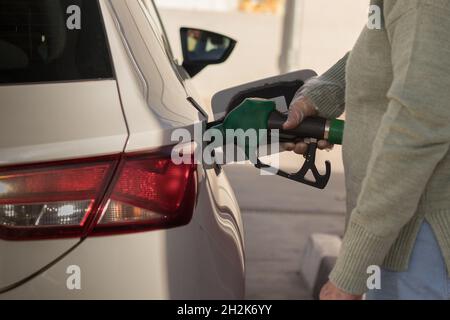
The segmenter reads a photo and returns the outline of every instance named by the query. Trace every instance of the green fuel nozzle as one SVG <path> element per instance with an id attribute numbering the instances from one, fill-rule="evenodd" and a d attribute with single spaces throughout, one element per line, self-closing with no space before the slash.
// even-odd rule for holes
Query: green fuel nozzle
<path id="1" fill-rule="evenodd" d="M 215 124 L 214 128 L 220 130 L 225 137 L 229 129 L 233 131 L 240 130 L 246 132 L 249 130 L 265 130 L 269 132 L 274 130 L 278 130 L 280 143 L 293 142 L 297 142 L 304 139 L 309 139 L 308 151 L 305 156 L 305 162 L 302 168 L 298 173 L 292 174 L 277 170 L 277 174 L 283 177 L 321 189 L 324 189 L 328 183 L 331 175 L 331 164 L 328 160 L 325 164 L 327 173 L 320 174 L 315 164 L 316 154 L 318 148 L 317 142 L 324 139 L 332 144 L 342 145 L 345 122 L 340 120 L 330 120 L 318 117 L 308 118 L 303 121 L 297 128 L 290 130 L 284 130 L 283 125 L 287 119 L 287 115 L 277 111 L 276 105 L 275 101 L 259 99 L 246 99 L 237 107 L 230 112 L 220 124 Z M 239 146 L 244 149 L 249 160 L 251 160 L 250 153 L 257 152 L 260 143 L 259 139 L 254 145 L 249 145 L 248 141 L 244 139 Z M 262 170 L 274 169 L 257 159 L 255 166 Z M 306 177 L 310 171 L 316 180 L 311 180 Z"/>
<path id="2" fill-rule="evenodd" d="M 338 145 L 342 144 L 345 122 L 341 120 L 330 120 L 318 117 L 306 118 L 297 128 L 290 130 L 284 130 L 283 125 L 287 119 L 287 115 L 277 111 L 275 102 L 270 100 L 254 99 L 246 99 L 243 103 L 229 113 L 226 117 L 216 128 L 224 132 L 227 130 L 242 130 L 246 131 L 251 129 L 256 130 L 279 130 L 281 142 L 294 142 L 303 139 L 308 139 L 325 140 L 333 144 Z"/>

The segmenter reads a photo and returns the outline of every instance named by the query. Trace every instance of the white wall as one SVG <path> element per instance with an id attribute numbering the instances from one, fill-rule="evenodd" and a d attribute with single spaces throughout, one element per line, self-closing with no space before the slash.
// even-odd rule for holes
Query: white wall
<path id="1" fill-rule="evenodd" d="M 367 22 L 368 12 L 369 0 L 304 0 L 304 12 L 303 21 L 301 26 L 302 30 L 300 42 L 301 42 L 301 48 L 299 58 L 299 68 L 311 68 L 320 73 L 324 72 L 348 51 L 351 50 L 360 33 Z"/>
<path id="2" fill-rule="evenodd" d="M 234 10 L 237 6 L 237 0 L 156 0 L 155 2 L 159 7 L 164 8 L 178 9 L 191 10 L 203 10 L 224 11 Z"/>
<path id="3" fill-rule="evenodd" d="M 182 56 L 179 35 L 179 26 L 185 26 L 199 28 L 221 33 L 236 39 L 238 43 L 233 53 L 225 63 L 208 67 L 195 77 L 194 81 L 204 98 L 204 103 L 209 103 L 213 94 L 220 90 L 233 86 L 278 74 L 278 58 L 281 45 L 282 20 L 279 16 L 271 15 L 248 14 L 237 12 L 228 13 L 200 11 L 196 12 L 181 10 L 162 10 L 161 12 L 176 57 L 182 62 Z"/>
<path id="4" fill-rule="evenodd" d="M 196 27 L 226 34 L 236 39 L 238 43 L 235 51 L 227 62 L 223 64 L 209 67 L 200 73 L 195 79 L 199 89 L 204 95 L 205 102 L 209 103 L 212 95 L 221 89 L 275 75 L 279 73 L 279 60 L 281 48 L 283 27 L 283 15 L 265 15 L 231 12 L 179 10 L 167 9 L 162 8 L 161 12 L 176 56 L 181 60 L 181 54 L 179 36 L 179 26 L 185 26 Z M 305 1 L 303 18 L 300 26 L 302 30 L 300 38 L 300 53 L 298 59 L 298 69 L 313 69 L 320 73 L 324 72 L 352 48 L 367 19 L 369 0 L 297 0 Z M 175 0 L 158 0 L 167 4 Z M 195 0 L 200 3 L 204 1 Z"/>

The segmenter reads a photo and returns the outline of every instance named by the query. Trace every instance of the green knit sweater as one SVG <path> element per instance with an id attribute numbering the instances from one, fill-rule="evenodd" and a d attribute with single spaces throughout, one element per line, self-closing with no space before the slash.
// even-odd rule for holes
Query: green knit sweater
<path id="1" fill-rule="evenodd" d="M 450 271 L 450 0 L 372 0 L 371 4 L 380 7 L 382 15 L 381 29 L 365 27 L 351 54 L 345 57 L 322 76 L 309 82 L 301 92 L 315 103 L 323 117 L 335 118 L 346 112 L 347 123 L 344 140 L 343 154 L 345 163 L 348 213 L 347 228 L 340 256 L 330 278 L 333 283 L 348 293 L 361 294 L 367 291 L 368 267 L 374 265 L 397 271 L 406 271 L 419 229 L 426 219 L 433 228 Z"/>

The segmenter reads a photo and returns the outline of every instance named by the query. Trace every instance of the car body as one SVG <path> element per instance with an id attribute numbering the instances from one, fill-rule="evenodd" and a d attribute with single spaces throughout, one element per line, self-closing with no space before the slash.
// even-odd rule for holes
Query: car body
<path id="1" fill-rule="evenodd" d="M 3 1 L 0 17 L 16 9 L 21 18 L 1 19 L 0 40 L 0 106 L 0 299 L 243 299 L 245 289 L 245 270 L 243 225 L 239 207 L 227 178 L 220 168 L 206 168 L 200 163 L 185 167 L 183 185 L 172 199 L 166 188 L 164 172 L 158 170 L 160 164 L 170 167 L 167 158 L 174 143 L 170 136 L 174 130 L 182 128 L 192 131 L 213 116 L 211 109 L 200 107 L 189 76 L 173 59 L 157 10 L 151 0 L 84 0 L 32 1 Z M 184 217 L 172 219 L 169 214 L 159 215 L 151 210 L 155 206 L 165 212 L 173 212 Z M 41 30 L 39 19 L 52 22 Z M 30 46 L 17 36 L 28 35 Z M 37 66 L 32 71 L 22 72 L 29 65 Z M 26 15 L 36 15 L 36 20 L 25 20 Z M 153 204 L 138 204 L 150 197 Z M 145 183 L 156 189 L 152 194 Z"/>

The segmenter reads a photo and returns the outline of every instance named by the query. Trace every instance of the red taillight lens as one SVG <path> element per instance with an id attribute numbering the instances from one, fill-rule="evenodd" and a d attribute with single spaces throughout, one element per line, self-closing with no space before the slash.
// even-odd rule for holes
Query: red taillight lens
<path id="1" fill-rule="evenodd" d="M 0 238 L 11 240 L 20 240 L 71 237 L 84 237 L 94 226 L 93 235 L 121 233 L 167 228 L 185 225 L 191 220 L 196 197 L 196 166 L 188 164 L 176 165 L 171 161 L 170 156 L 158 154 L 157 155 L 125 156 L 119 161 L 119 156 L 96 159 L 55 163 L 45 165 L 0 169 Z"/>
<path id="2" fill-rule="evenodd" d="M 118 161 L 118 157 L 110 157 L 101 159 L 81 160 L 76 162 L 62 162 L 44 165 L 9 168 L 0 169 L 0 238 L 12 240 L 23 240 L 27 239 L 81 236 L 84 229 L 92 219 L 98 207 L 100 198 L 104 193 L 111 178 Z"/>
<path id="3" fill-rule="evenodd" d="M 0 204 L 17 204 L 58 201 L 62 199 L 67 200 L 78 200 L 95 199 L 101 189 L 108 172 L 112 168 L 110 163 L 101 164 L 71 167 L 58 167 L 41 169 L 21 170 L 9 172 L 4 172 L 0 177 Z"/>
<path id="4" fill-rule="evenodd" d="M 136 158 L 128 158 L 122 167 L 113 191 L 110 197 L 110 201 L 95 229 L 94 233 L 126 232 L 141 229 L 148 230 L 166 228 L 187 224 L 191 220 L 196 197 L 196 166 L 192 164 L 175 165 L 169 157 L 144 156 Z"/>

